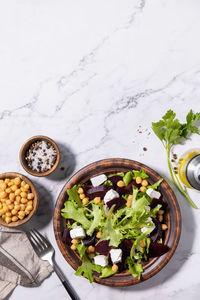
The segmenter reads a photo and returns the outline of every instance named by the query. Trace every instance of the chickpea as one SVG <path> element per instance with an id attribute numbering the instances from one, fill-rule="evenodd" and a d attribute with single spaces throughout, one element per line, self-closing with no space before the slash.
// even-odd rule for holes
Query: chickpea
<path id="1" fill-rule="evenodd" d="M 73 238 L 75 239 L 72 239 L 71 243 L 73 244 L 77 244 L 79 240 L 77 238 Z"/>
<path id="2" fill-rule="evenodd" d="M 133 197 L 132 195 L 129 195 L 127 199 L 127 200 L 132 201 Z"/>
<path id="3" fill-rule="evenodd" d="M 9 204 L 11 205 L 8 205 L 9 210 L 15 209 L 14 208 L 14 204 Z"/>
<path id="4" fill-rule="evenodd" d="M 161 222 L 163 221 L 163 215 L 158 215 L 158 219 L 160 223 Z"/>
<path id="5" fill-rule="evenodd" d="M 162 224 L 161 226 L 162 230 L 167 230 L 168 228 L 169 227 L 165 224 Z"/>
<path id="6" fill-rule="evenodd" d="M 7 186 L 5 182 L 1 182 L 3 183 L 0 183 L 0 189 L 3 191 L 5 191 L 7 187 Z"/>
<path id="7" fill-rule="evenodd" d="M 16 215 L 18 212 L 18 211 L 14 209 L 11 211 L 12 215 Z"/>
<path id="8" fill-rule="evenodd" d="M 21 184 L 21 179 L 18 177 L 17 176 L 14 180 L 14 184 L 18 186 L 19 185 Z"/>
<path id="9" fill-rule="evenodd" d="M 3 209 L 0 209 L 0 215 L 1 217 L 4 213 Z"/>
<path id="10" fill-rule="evenodd" d="M 148 182 L 145 178 L 143 181 L 142 179 L 142 186 L 147 187 L 148 186 Z"/>
<path id="11" fill-rule="evenodd" d="M 26 210 L 30 212 L 33 208 L 32 205 L 28 205 L 26 208 Z"/>
<path id="12" fill-rule="evenodd" d="M 139 243 L 140 247 L 144 248 L 145 246 L 146 248 L 146 243 L 142 240 L 141 239 Z"/>
<path id="13" fill-rule="evenodd" d="M 72 244 L 70 248 L 75 251 L 77 248 L 75 244 Z"/>
<path id="14" fill-rule="evenodd" d="M 12 201 L 8 199 L 5 201 L 6 205 L 8 205 L 12 204 Z"/>
<path id="15" fill-rule="evenodd" d="M 18 211 L 20 210 L 20 205 L 18 204 L 17 203 L 14 207 L 15 210 Z"/>
<path id="16" fill-rule="evenodd" d="M 93 253 L 89 253 L 88 256 L 90 259 L 94 258 L 95 254 Z"/>
<path id="17" fill-rule="evenodd" d="M 11 212 L 6 212 L 6 214 L 4 214 L 8 217 L 11 217 L 12 216 Z"/>
<path id="18" fill-rule="evenodd" d="M 158 213 L 158 215 L 163 215 L 164 214 L 164 210 L 159 210 Z"/>
<path id="19" fill-rule="evenodd" d="M 99 231 L 98 233 L 97 231 L 96 237 L 99 239 L 102 237 L 103 233 Z"/>
<path id="20" fill-rule="evenodd" d="M 140 177 L 136 177 L 136 182 L 137 184 L 141 184 L 142 182 L 142 178 Z"/>
<path id="21" fill-rule="evenodd" d="M 83 188 L 79 187 L 78 192 L 79 194 L 83 194 L 84 192 Z"/>
<path id="22" fill-rule="evenodd" d="M 9 209 L 7 205 L 6 204 L 3 206 L 3 211 L 4 209 L 5 213 L 9 211 Z"/>
<path id="23" fill-rule="evenodd" d="M 18 218 L 21 220 L 23 220 L 25 216 L 26 215 L 18 215 Z"/>
<path id="24" fill-rule="evenodd" d="M 19 204 L 21 201 L 21 197 L 20 196 L 16 196 L 15 201 L 16 202 Z"/>
<path id="25" fill-rule="evenodd" d="M 25 190 L 28 191 L 30 187 L 29 184 L 26 184 L 24 187 Z"/>
<path id="26" fill-rule="evenodd" d="M 9 199 L 12 201 L 14 201 L 15 198 L 15 194 L 14 193 L 10 193 L 9 195 Z"/>
<path id="27" fill-rule="evenodd" d="M 13 216 L 12 218 L 12 222 L 14 222 L 18 221 L 18 217 L 17 216 Z"/>
<path id="28" fill-rule="evenodd" d="M 80 194 L 79 196 L 82 201 L 86 196 L 84 195 L 86 194 Z"/>
<path id="29" fill-rule="evenodd" d="M 29 201 L 25 198 L 21 198 L 21 203 L 24 204 L 28 202 Z"/>
<path id="30" fill-rule="evenodd" d="M 131 207 L 132 205 L 132 201 L 128 200 L 127 199 L 126 205 L 127 207 Z"/>
<path id="31" fill-rule="evenodd" d="M 25 211 L 26 207 L 26 205 L 22 204 L 20 204 L 20 207 L 21 211 Z"/>
<path id="32" fill-rule="evenodd" d="M 33 205 L 33 201 L 29 201 L 28 200 L 27 205 L 31 205 L 32 206 Z"/>
<path id="33" fill-rule="evenodd" d="M 20 191 L 22 192 L 26 192 L 25 188 L 24 187 L 20 187 Z"/>
<path id="34" fill-rule="evenodd" d="M 4 191 L 0 193 L 0 198 L 2 199 L 7 198 L 8 194 Z"/>
<path id="35" fill-rule="evenodd" d="M 34 194 L 32 193 L 28 193 L 27 198 L 28 200 L 32 200 L 34 198 Z"/>
<path id="36" fill-rule="evenodd" d="M 95 250 L 94 246 L 89 246 L 86 251 L 88 252 L 86 253 L 93 253 Z"/>
<path id="37" fill-rule="evenodd" d="M 83 205 L 87 205 L 89 203 L 89 199 L 88 198 L 84 198 L 83 200 L 82 198 L 82 203 Z"/>
<path id="38" fill-rule="evenodd" d="M 15 196 L 19 196 L 21 192 L 20 188 L 19 190 L 18 188 L 15 192 Z"/>
<path id="39" fill-rule="evenodd" d="M 12 185 L 11 188 L 11 190 L 15 192 L 18 188 L 16 185 Z"/>
<path id="40" fill-rule="evenodd" d="M 146 188 L 145 186 L 141 186 L 140 189 L 141 192 L 145 192 Z"/>
<path id="41" fill-rule="evenodd" d="M 116 273 L 118 271 L 118 267 L 115 263 L 112 267 L 112 271 Z"/>
<path id="42" fill-rule="evenodd" d="M 12 221 L 11 217 L 6 217 L 5 220 L 6 223 L 8 224 Z"/>
<path id="43" fill-rule="evenodd" d="M 12 192 L 11 188 L 6 188 L 5 192 L 8 194 Z"/>
<path id="44" fill-rule="evenodd" d="M 10 182 L 9 181 L 7 185 L 9 186 L 7 187 L 11 187 L 14 183 L 15 182 L 11 181 Z"/>
<path id="45" fill-rule="evenodd" d="M 93 201 L 94 201 L 95 204 L 99 204 L 101 202 L 101 198 L 99 197 L 95 197 Z"/>
<path id="46" fill-rule="evenodd" d="M 0 203 L 0 209 L 3 207 L 1 201 Z"/>
<path id="47" fill-rule="evenodd" d="M 23 187 L 27 184 L 23 181 L 21 183 L 22 188 Z"/>
<path id="48" fill-rule="evenodd" d="M 3 181 L 7 184 L 11 181 L 9 180 L 11 179 L 7 178 Z"/>
<path id="49" fill-rule="evenodd" d="M 117 182 L 117 186 L 120 187 L 124 187 L 124 183 L 123 180 L 121 180 Z"/>
<path id="50" fill-rule="evenodd" d="M 20 195 L 22 198 L 27 198 L 27 193 L 25 192 L 21 192 Z"/>

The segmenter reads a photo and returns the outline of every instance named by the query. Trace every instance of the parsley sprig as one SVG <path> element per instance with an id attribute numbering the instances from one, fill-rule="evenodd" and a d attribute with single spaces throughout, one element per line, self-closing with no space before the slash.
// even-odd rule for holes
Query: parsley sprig
<path id="1" fill-rule="evenodd" d="M 162 118 L 161 120 L 152 124 L 152 128 L 154 132 L 158 137 L 161 141 L 165 149 L 166 149 L 168 165 L 171 176 L 175 184 L 178 189 L 186 198 L 192 206 L 192 207 L 197 208 L 190 198 L 186 190 L 180 181 L 173 168 L 172 164 L 170 160 L 170 151 L 173 145 L 181 143 L 184 139 L 188 139 L 189 135 L 193 133 L 199 134 L 199 129 L 195 124 L 200 118 L 200 113 L 195 114 L 192 110 L 187 114 L 185 123 L 180 123 L 180 121 L 176 118 L 176 114 L 172 110 L 168 110 L 166 114 Z"/>

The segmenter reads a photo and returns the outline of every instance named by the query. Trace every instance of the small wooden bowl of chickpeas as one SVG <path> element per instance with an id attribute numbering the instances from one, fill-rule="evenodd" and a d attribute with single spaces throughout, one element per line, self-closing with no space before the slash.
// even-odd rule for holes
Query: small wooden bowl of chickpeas
<path id="1" fill-rule="evenodd" d="M 37 192 L 32 182 L 25 176 L 21 174 L 17 173 L 9 172 L 11 173 L 6 173 L 0 174 L 0 224 L 4 226 L 11 227 L 16 227 L 21 225 L 29 221 L 34 214 L 37 208 L 38 202 L 38 197 Z"/>

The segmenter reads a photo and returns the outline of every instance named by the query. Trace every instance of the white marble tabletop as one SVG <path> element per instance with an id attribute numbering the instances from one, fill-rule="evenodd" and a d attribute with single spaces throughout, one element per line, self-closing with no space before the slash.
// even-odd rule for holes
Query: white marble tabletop
<path id="1" fill-rule="evenodd" d="M 19 161 L 19 150 L 24 141 L 29 137 L 40 134 L 49 136 L 57 141 L 62 153 L 61 165 L 54 175 L 47 178 L 38 178 L 29 176 L 38 187 L 40 199 L 40 208 L 34 220 L 36 227 L 46 234 L 56 248 L 56 260 L 82 299 L 116 299 L 159 300 L 178 299 L 199 299 L 200 287 L 199 267 L 200 261 L 200 211 L 192 209 L 176 190 L 171 181 L 167 166 L 166 156 L 161 144 L 151 129 L 151 121 L 157 121 L 171 107 L 183 121 L 191 107 L 194 111 L 200 111 L 200 47 L 199 39 L 200 17 L 200 2 L 196 0 L 103 0 L 99 1 L 87 0 L 37 0 L 33 1 L 21 0 L 1 0 L 0 5 L 0 158 L 1 172 L 14 171 L 26 174 Z M 155 276 L 147 281 L 138 285 L 124 288 L 112 288 L 89 283 L 86 279 L 74 276 L 74 271 L 63 258 L 55 242 L 52 223 L 53 208 L 60 190 L 69 176 L 87 164 L 97 160 L 111 157 L 124 157 L 139 161 L 148 165 L 164 176 L 175 191 L 182 215 L 182 232 L 179 245 L 173 257 L 166 267 Z M 64 288 L 54 274 L 50 278 L 44 281 L 40 287 L 34 288 L 17 287 L 11 296 L 10 300 L 40 299 L 44 300 L 69 299 Z M 183 146 L 179 146 L 177 151 L 183 152 L 187 149 L 199 145 L 200 138 L 196 136 Z M 196 201 L 200 200 L 198 192 L 194 197 Z"/>

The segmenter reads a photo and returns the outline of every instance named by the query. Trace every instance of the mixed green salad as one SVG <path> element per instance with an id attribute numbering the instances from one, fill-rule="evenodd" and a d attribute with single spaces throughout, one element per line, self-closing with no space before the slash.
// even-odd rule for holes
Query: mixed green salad
<path id="1" fill-rule="evenodd" d="M 165 223 L 165 215 L 167 208 L 166 204 L 163 200 L 159 188 L 162 179 L 151 185 L 148 180 L 148 176 L 143 169 L 126 172 L 121 172 L 114 174 L 102 174 L 92 178 L 87 183 L 75 185 L 70 189 L 67 190 L 68 198 L 61 213 L 62 217 L 66 219 L 66 226 L 63 233 L 63 242 L 67 244 L 72 250 L 77 252 L 81 259 L 82 263 L 76 271 L 76 275 L 87 277 L 91 283 L 94 279 L 93 275 L 94 271 L 99 273 L 101 278 L 109 277 L 118 272 L 128 271 L 133 276 L 140 279 L 143 269 L 143 265 L 152 257 L 163 255 L 170 249 L 163 243 L 165 231 L 168 227 Z"/>

